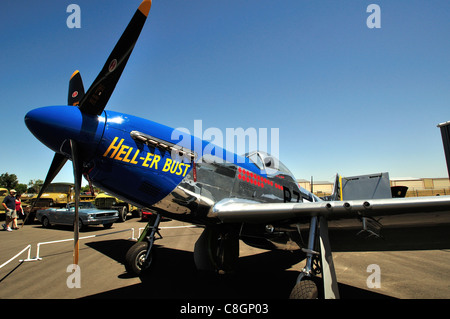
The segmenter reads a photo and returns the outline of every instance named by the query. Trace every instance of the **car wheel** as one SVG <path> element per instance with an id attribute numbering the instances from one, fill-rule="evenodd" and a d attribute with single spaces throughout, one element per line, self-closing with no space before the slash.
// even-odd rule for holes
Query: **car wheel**
<path id="1" fill-rule="evenodd" d="M 83 231 L 85 229 L 85 225 L 83 223 L 81 219 L 79 219 L 78 228 L 79 231 Z"/>
<path id="2" fill-rule="evenodd" d="M 43 227 L 46 228 L 50 228 L 51 226 L 51 225 L 48 218 L 44 216 L 43 218 L 42 216 L 41 222 Z"/>
<path id="3" fill-rule="evenodd" d="M 122 206 L 119 210 L 119 221 L 121 222 L 125 222 L 126 220 L 127 215 L 128 211 L 126 206 Z"/>

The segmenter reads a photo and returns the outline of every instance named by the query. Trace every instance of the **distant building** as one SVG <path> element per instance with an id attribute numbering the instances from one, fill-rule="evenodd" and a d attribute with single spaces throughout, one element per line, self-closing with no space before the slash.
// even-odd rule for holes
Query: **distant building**
<path id="1" fill-rule="evenodd" d="M 392 178 L 390 181 L 391 186 L 408 186 L 408 191 L 405 197 L 424 196 L 450 195 L 450 180 L 447 178 Z"/>
<path id="2" fill-rule="evenodd" d="M 334 182 L 324 181 L 313 181 L 313 193 L 318 196 L 320 197 L 330 195 L 332 194 L 334 185 Z M 310 181 L 303 179 L 298 179 L 297 181 L 299 185 L 300 186 L 309 191 L 311 191 L 311 181 Z"/>
<path id="3" fill-rule="evenodd" d="M 390 186 L 405 186 L 409 188 L 405 197 L 429 196 L 446 195 L 450 195 L 450 182 L 449 178 L 390 178 Z M 334 185 L 334 182 L 326 181 L 313 181 L 313 193 L 320 197 L 332 194 Z M 299 186 L 311 191 L 311 182 L 304 179 L 297 179 Z"/>

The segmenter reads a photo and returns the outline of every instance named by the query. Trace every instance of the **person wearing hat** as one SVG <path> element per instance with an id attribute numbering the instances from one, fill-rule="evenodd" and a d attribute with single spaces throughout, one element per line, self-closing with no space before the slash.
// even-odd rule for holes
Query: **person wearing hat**
<path id="1" fill-rule="evenodd" d="M 15 197 L 16 191 L 12 188 L 9 195 L 5 197 L 2 203 L 3 207 L 5 208 L 6 216 L 6 224 L 3 224 L 3 228 L 8 231 L 12 231 L 11 227 L 9 226 L 10 222 L 17 218 L 16 209 L 15 211 L 16 206 Z"/>

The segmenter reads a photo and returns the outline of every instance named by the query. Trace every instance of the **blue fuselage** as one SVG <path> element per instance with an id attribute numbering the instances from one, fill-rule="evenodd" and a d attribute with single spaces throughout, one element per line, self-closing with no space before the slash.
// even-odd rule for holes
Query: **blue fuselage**
<path id="1" fill-rule="evenodd" d="M 75 139 L 80 145 L 85 172 L 95 186 L 137 206 L 145 208 L 153 208 L 173 218 L 201 223 L 205 223 L 214 220 L 210 213 L 213 205 L 222 199 L 237 197 L 262 202 L 300 201 L 304 199 L 312 201 L 311 194 L 299 188 L 291 174 L 267 174 L 266 170 L 256 166 L 248 157 L 240 156 L 199 138 L 152 121 L 121 113 L 106 110 L 99 116 L 82 114 L 76 106 L 54 106 L 36 109 L 28 113 L 25 120 L 31 132 L 42 142 L 54 151 L 64 154 L 70 159 L 71 155 L 68 145 L 68 139 Z"/>

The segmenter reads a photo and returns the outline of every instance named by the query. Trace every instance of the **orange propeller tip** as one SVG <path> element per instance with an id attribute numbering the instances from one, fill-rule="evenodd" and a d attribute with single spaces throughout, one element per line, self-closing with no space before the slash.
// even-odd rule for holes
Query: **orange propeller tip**
<path id="1" fill-rule="evenodd" d="M 153 0 L 143 0 L 138 9 L 147 17 L 151 7 L 152 1 Z"/>
<path id="2" fill-rule="evenodd" d="M 70 78 L 71 80 L 78 72 L 79 74 L 79 70 L 77 70 L 74 72 L 73 73 Z"/>

